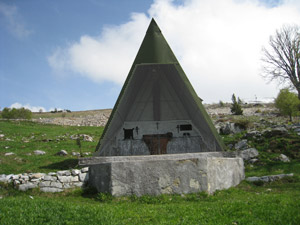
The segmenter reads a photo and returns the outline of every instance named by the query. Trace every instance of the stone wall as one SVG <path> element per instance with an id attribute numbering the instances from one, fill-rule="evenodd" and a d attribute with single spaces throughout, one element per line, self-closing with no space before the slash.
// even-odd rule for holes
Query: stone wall
<path id="1" fill-rule="evenodd" d="M 7 175 L 4 174 L 0 175 L 0 182 L 8 183 L 12 183 L 17 188 L 22 191 L 27 191 L 28 189 L 37 188 L 44 192 L 60 192 L 66 189 L 77 187 L 82 187 L 86 185 L 88 181 L 89 177 L 88 172 L 88 166 L 79 170 L 77 169 L 60 171 L 56 172 L 51 172 L 47 174 L 43 173 L 30 173 L 16 174 L 18 175 L 13 174 Z"/>
<path id="2" fill-rule="evenodd" d="M 222 152 L 212 152 L 210 153 L 196 153 L 165 155 L 135 156 L 98 157 L 81 160 L 80 164 L 89 164 L 89 185 L 93 186 L 100 192 L 105 192 L 110 193 L 114 196 L 133 195 L 133 194 L 138 196 L 145 195 L 176 194 L 180 194 L 193 193 L 203 191 L 210 193 L 237 185 L 245 178 L 243 158 L 229 158 L 223 155 Z"/>

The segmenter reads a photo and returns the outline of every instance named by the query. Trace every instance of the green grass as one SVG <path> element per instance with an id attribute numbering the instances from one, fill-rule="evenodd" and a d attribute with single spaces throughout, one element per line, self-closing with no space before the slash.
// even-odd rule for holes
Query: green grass
<path id="1" fill-rule="evenodd" d="M 82 190 L 76 190 L 72 192 L 53 194 L 40 193 L 35 190 L 24 193 L 4 188 L 0 192 L 3 197 L 0 201 L 0 224 L 299 224 L 300 222 L 300 183 L 298 179 L 287 181 L 283 180 L 262 186 L 257 186 L 244 182 L 237 187 L 222 191 L 218 191 L 214 194 L 209 196 L 203 193 L 193 194 L 188 194 L 183 196 L 177 195 L 164 195 L 157 197 L 146 196 L 140 197 L 115 198 L 110 197 L 103 201 L 103 195 L 101 200 L 97 194 L 91 195 L 86 195 Z"/>
<path id="2" fill-rule="evenodd" d="M 48 125 L 31 122 L 21 121 L 0 121 L 0 133 L 5 134 L 4 138 L 0 139 L 0 156 L 1 160 L 0 167 L 0 174 L 4 173 L 5 174 L 31 172 L 48 172 L 73 168 L 77 166 L 77 156 L 72 156 L 70 152 L 79 152 L 79 148 L 76 144 L 76 141 L 71 139 L 70 136 L 76 134 L 86 134 L 92 136 L 94 140 L 93 142 L 89 142 L 81 141 L 82 147 L 82 152 L 94 152 L 98 141 L 103 130 L 103 127 L 74 127 L 66 126 Z M 63 149 L 70 153 L 66 156 L 57 156 L 54 154 Z M 33 150 L 42 150 L 47 153 L 44 155 L 34 155 Z M 12 152 L 16 155 L 7 156 L 3 156 L 8 152 Z"/>
<path id="3" fill-rule="evenodd" d="M 111 224 L 300 224 L 300 159 L 294 154 L 298 140 L 294 133 L 288 136 L 273 138 L 264 138 L 260 140 L 249 140 L 251 145 L 256 147 L 260 152 L 259 163 L 252 165 L 246 163 L 245 173 L 247 177 L 286 173 L 294 173 L 294 177 L 288 177 L 272 183 L 260 183 L 254 184 L 244 181 L 236 187 L 216 192 L 211 196 L 203 193 L 180 195 L 162 195 L 157 197 L 149 196 L 136 197 L 136 196 L 116 198 L 106 194 L 98 194 L 91 189 L 82 190 L 78 189 L 66 191 L 62 193 L 42 193 L 37 189 L 21 192 L 15 189 L 9 184 L 0 184 L 0 224 Z M 75 141 L 70 139 L 71 134 L 88 134 L 94 138 L 94 142 L 82 142 L 82 151 L 87 152 L 93 152 L 103 129 L 98 127 L 73 127 L 50 125 L 45 125 L 29 122 L 0 121 L 0 133 L 5 134 L 4 138 L 0 139 L 0 173 L 47 172 L 77 167 L 77 157 L 68 155 L 67 157 L 55 156 L 56 151 L 64 149 L 70 153 L 72 150 L 79 151 Z M 273 159 L 282 152 L 293 153 L 294 157 L 290 163 L 282 163 Z M 225 144 L 234 143 L 243 137 L 243 133 L 224 137 Z M 36 156 L 31 153 L 38 149 L 48 152 L 43 156 Z M 4 156 L 4 152 L 13 152 L 17 155 L 9 156 Z M 280 148 L 286 143 L 286 148 Z"/>

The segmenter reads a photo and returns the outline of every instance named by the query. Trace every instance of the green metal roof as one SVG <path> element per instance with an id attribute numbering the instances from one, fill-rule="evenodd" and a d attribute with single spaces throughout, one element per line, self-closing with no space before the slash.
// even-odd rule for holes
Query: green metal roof
<path id="1" fill-rule="evenodd" d="M 148 28 L 145 36 L 135 59 L 120 93 L 118 98 L 113 109 L 110 117 L 106 125 L 102 135 L 98 144 L 96 148 L 96 151 L 100 149 L 101 141 L 105 136 L 108 129 L 113 119 L 123 95 L 124 95 L 126 88 L 130 81 L 136 66 L 142 64 L 174 64 L 177 70 L 186 86 L 196 103 L 200 111 L 208 125 L 219 146 L 219 149 L 224 149 L 224 145 L 213 124 L 210 118 L 202 104 L 201 100 L 196 93 L 184 72 L 175 56 L 167 42 L 162 34 L 160 29 L 154 19 L 152 19 Z"/>

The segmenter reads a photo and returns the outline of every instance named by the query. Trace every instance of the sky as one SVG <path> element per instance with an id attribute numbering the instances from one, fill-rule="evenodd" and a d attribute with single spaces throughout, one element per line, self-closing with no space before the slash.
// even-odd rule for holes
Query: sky
<path id="1" fill-rule="evenodd" d="M 73 111 L 112 108 L 118 96 L 143 39 L 151 18 L 154 18 L 198 95 L 202 98 L 204 103 L 230 102 L 233 93 L 245 101 L 274 99 L 281 88 L 277 83 L 269 83 L 260 76 L 262 52 L 262 46 L 268 47 L 268 38 L 285 24 L 300 24 L 300 1 L 296 0 L 145 0 L 109 0 L 0 0 L 0 110 L 6 107 L 24 107 L 34 111 L 60 109 L 68 109 Z"/>

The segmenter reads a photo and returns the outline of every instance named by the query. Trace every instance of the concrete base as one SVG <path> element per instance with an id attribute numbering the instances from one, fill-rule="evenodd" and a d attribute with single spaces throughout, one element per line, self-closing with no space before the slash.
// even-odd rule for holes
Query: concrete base
<path id="1" fill-rule="evenodd" d="M 144 195 L 176 194 L 193 193 L 203 191 L 211 193 L 217 190 L 225 189 L 239 184 L 244 178 L 244 166 L 242 158 L 233 158 L 225 157 L 222 152 L 207 152 L 205 153 L 195 153 L 164 155 L 135 156 L 99 157 L 83 158 L 79 161 L 81 165 L 89 165 L 89 185 L 96 187 L 99 192 L 105 192 L 110 193 L 114 196 L 135 195 L 139 196 Z"/>

